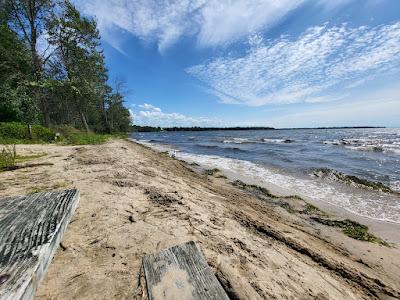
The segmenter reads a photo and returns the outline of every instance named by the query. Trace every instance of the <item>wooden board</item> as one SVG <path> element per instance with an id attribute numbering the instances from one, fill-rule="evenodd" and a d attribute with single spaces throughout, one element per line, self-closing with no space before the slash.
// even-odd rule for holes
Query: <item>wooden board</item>
<path id="1" fill-rule="evenodd" d="M 192 299 L 229 299 L 227 295 L 204 258 L 201 252 L 193 241 L 187 243 L 169 248 L 156 254 L 151 254 L 144 257 L 143 262 L 147 286 L 148 296 L 150 300 L 168 299 L 183 299 L 187 300 Z"/>
<path id="2" fill-rule="evenodd" d="M 0 299 L 33 299 L 38 284 L 44 275 L 60 242 L 79 200 L 79 190 L 67 190 L 63 191 L 38 193 L 24 196 L 0 199 Z"/>

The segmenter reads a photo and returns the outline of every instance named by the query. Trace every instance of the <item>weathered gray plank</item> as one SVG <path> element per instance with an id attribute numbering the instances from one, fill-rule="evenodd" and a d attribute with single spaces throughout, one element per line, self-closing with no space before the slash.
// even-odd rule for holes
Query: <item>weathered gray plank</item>
<path id="1" fill-rule="evenodd" d="M 168 299 L 229 299 L 219 282 L 205 260 L 201 252 L 193 241 L 180 245 L 178 245 L 162 251 L 156 254 L 149 254 L 144 257 L 143 262 L 147 286 L 149 300 Z"/>
<path id="2" fill-rule="evenodd" d="M 0 299 L 32 299 L 39 283 L 44 275 L 59 244 L 79 201 L 79 190 L 73 190 L 39 193 L 23 196 L 0 199 Z"/>

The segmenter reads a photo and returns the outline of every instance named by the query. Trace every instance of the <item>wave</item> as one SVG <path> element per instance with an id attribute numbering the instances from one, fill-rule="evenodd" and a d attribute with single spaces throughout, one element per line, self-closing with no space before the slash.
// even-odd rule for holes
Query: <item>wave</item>
<path id="1" fill-rule="evenodd" d="M 234 138 L 230 139 L 221 141 L 224 143 L 233 143 L 238 144 L 253 143 L 253 142 L 246 138 Z"/>
<path id="2" fill-rule="evenodd" d="M 245 138 L 232 138 L 234 139 L 229 139 L 221 141 L 224 143 L 246 144 L 280 144 L 284 143 L 285 144 L 294 142 L 294 140 L 288 139 L 278 139 L 266 138 L 262 138 L 257 140 L 253 140 Z"/>
<path id="3" fill-rule="evenodd" d="M 338 146 L 342 146 L 347 149 L 358 151 L 383 152 L 389 153 L 400 154 L 400 139 L 396 138 L 386 139 L 370 138 L 346 139 L 339 139 L 323 141 L 323 144 L 330 145 Z"/>
<path id="4" fill-rule="evenodd" d="M 400 192 L 400 181 L 394 181 L 390 183 L 390 187 L 394 190 L 398 192 Z"/>
<path id="5" fill-rule="evenodd" d="M 344 209 L 350 212 L 361 216 L 378 220 L 400 223 L 400 207 L 398 204 L 398 196 L 390 193 L 379 193 L 375 190 L 355 188 L 354 190 L 350 191 L 342 189 L 325 181 L 318 181 L 312 178 L 308 179 L 286 174 L 268 167 L 259 165 L 249 161 L 229 158 L 219 156 L 192 154 L 184 152 L 180 152 L 175 156 L 190 163 L 194 162 L 208 169 L 217 168 L 230 174 L 235 174 L 241 178 L 245 179 L 250 183 L 255 183 L 268 186 L 273 185 L 288 191 L 294 191 L 297 195 L 317 201 L 321 201 Z"/>
<path id="6" fill-rule="evenodd" d="M 384 193 L 373 189 L 361 188 L 362 186 L 350 183 L 348 188 L 340 185 L 335 185 L 329 180 L 318 180 L 314 177 L 309 177 L 297 176 L 294 174 L 287 174 L 282 171 L 266 166 L 257 164 L 250 161 L 236 159 L 213 155 L 207 155 L 193 154 L 185 152 L 180 152 L 169 149 L 162 145 L 136 141 L 159 151 L 167 151 L 172 156 L 190 163 L 196 163 L 207 169 L 217 168 L 235 177 L 245 181 L 267 187 L 276 186 L 293 194 L 293 190 L 299 196 L 318 202 L 327 203 L 344 209 L 350 212 L 361 216 L 378 220 L 400 223 L 400 207 L 399 202 L 400 182 L 392 182 L 389 187 L 393 190 L 397 190 L 398 194 L 390 193 Z M 337 181 L 343 176 L 339 175 L 337 176 L 333 175 L 334 171 L 320 172 L 315 171 L 318 177 L 331 176 Z"/>
<path id="7" fill-rule="evenodd" d="M 311 174 L 313 176 L 343 183 L 352 185 L 358 187 L 372 190 L 376 190 L 387 193 L 391 193 L 400 194 L 398 191 L 394 190 L 390 187 L 380 182 L 372 181 L 352 175 L 345 174 L 336 170 L 325 168 L 321 168 L 319 169 L 314 169 Z"/>
<path id="8" fill-rule="evenodd" d="M 225 146 L 223 147 L 215 145 L 210 145 L 196 144 L 195 146 L 197 147 L 209 149 L 229 150 L 233 151 L 244 152 L 249 152 L 246 150 L 244 150 L 237 147 L 233 147 Z"/>

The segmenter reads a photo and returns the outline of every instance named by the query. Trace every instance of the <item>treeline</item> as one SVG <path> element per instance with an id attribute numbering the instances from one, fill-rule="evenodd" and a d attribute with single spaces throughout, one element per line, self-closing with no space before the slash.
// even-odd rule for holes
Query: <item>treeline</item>
<path id="1" fill-rule="evenodd" d="M 47 127 L 65 125 L 96 132 L 121 132 L 130 130 L 131 121 L 128 109 L 124 107 L 123 82 L 118 80 L 112 88 L 109 82 L 108 71 L 105 65 L 105 58 L 100 46 L 100 36 L 95 20 L 82 15 L 69 0 L 0 0 L 0 121 L 6 122 L 13 121 L 29 124 L 41 124 Z"/>
<path id="2" fill-rule="evenodd" d="M 139 126 L 135 125 L 133 126 L 132 127 L 132 131 L 135 132 L 149 132 L 170 131 L 221 131 L 228 130 L 226 131 L 237 130 L 272 130 L 276 128 L 270 127 L 164 127 L 166 128 L 147 126 Z"/>
<path id="3" fill-rule="evenodd" d="M 161 127 L 144 126 L 134 125 L 131 127 L 131 131 L 134 132 L 157 132 L 162 131 Z"/>
<path id="4" fill-rule="evenodd" d="M 163 128 L 164 131 L 225 131 L 244 130 L 272 130 L 275 128 L 271 127 L 171 127 L 167 128 Z"/>

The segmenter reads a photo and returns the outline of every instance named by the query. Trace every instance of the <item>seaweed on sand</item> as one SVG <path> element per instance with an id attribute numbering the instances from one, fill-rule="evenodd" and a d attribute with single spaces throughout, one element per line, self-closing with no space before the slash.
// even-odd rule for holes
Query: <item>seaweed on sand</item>
<path id="1" fill-rule="evenodd" d="M 381 244 L 385 246 L 389 246 L 389 244 L 383 240 L 379 238 L 368 232 L 368 226 L 356 222 L 349 219 L 341 220 L 327 219 L 315 217 L 310 218 L 315 221 L 324 225 L 334 227 L 341 228 L 343 233 L 352 238 L 357 240 L 366 241 L 374 243 Z"/>

